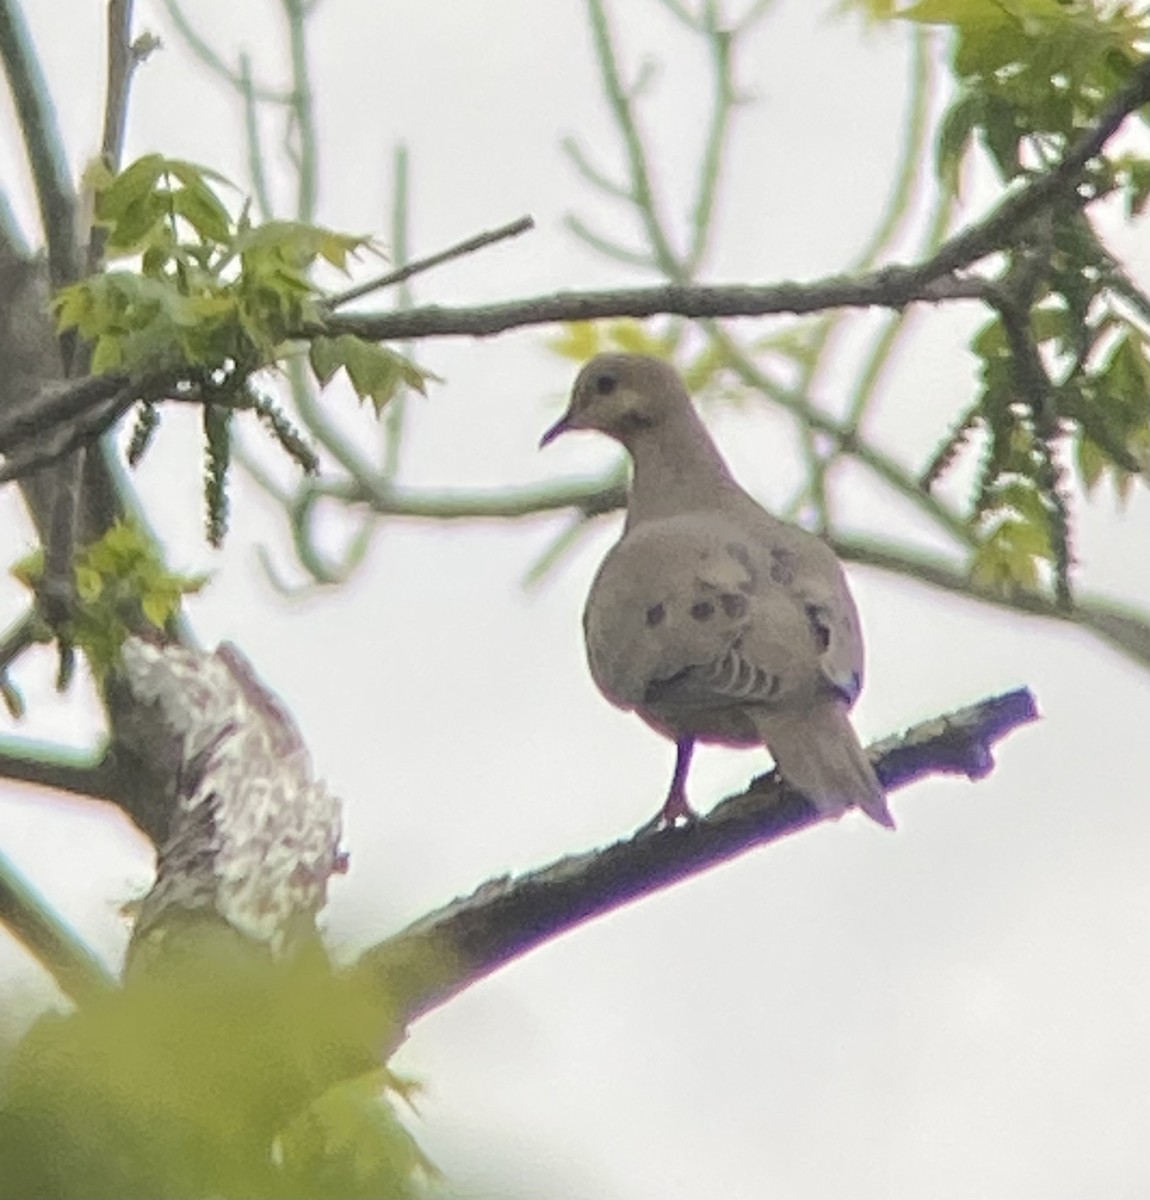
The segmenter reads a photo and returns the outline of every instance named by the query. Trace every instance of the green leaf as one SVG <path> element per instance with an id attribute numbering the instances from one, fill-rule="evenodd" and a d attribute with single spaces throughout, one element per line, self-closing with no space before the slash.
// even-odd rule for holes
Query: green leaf
<path id="1" fill-rule="evenodd" d="M 172 196 L 172 207 L 175 213 L 185 219 L 206 242 L 227 243 L 232 235 L 231 219 L 224 205 L 202 181 L 197 181 L 194 186 L 186 186 Z"/>
<path id="2" fill-rule="evenodd" d="M 326 387 L 342 367 L 344 362 L 343 354 L 339 343 L 340 339 L 323 336 L 313 338 L 309 347 L 309 363 L 321 387 Z"/>
<path id="3" fill-rule="evenodd" d="M 13 578 L 30 590 L 34 591 L 43 575 L 44 565 L 44 553 L 42 548 L 38 548 L 17 561 L 8 569 Z"/>
<path id="4" fill-rule="evenodd" d="M 412 1182 L 420 1176 L 431 1177 L 438 1173 L 399 1120 L 385 1093 L 393 1077 L 382 1067 L 332 1087 L 298 1115 L 283 1131 L 281 1142 L 286 1170 L 299 1178 L 323 1182 L 323 1195 L 361 1196 L 406 1194 Z"/>
<path id="5" fill-rule="evenodd" d="M 984 141 L 1002 177 L 1006 180 L 1014 179 L 1021 171 L 1020 146 L 1022 131 L 1019 127 L 1015 106 L 994 95 L 987 95 L 985 99 L 982 127 Z"/>
<path id="6" fill-rule="evenodd" d="M 378 1069 L 379 1045 L 395 1038 L 378 996 L 364 997 L 334 973 L 321 954 L 303 955 L 283 964 L 245 943 L 229 927 L 203 919 L 179 930 L 179 952 L 138 952 L 126 985 L 67 1014 L 52 1013 L 38 1022 L 9 1057 L 0 1112 L 0 1178 L 6 1196 L 292 1197 L 296 1200 L 385 1196 L 398 1200 L 415 1200 L 426 1162 L 395 1114 L 386 1085 L 389 1077 Z"/>
<path id="7" fill-rule="evenodd" d="M 1080 433 L 1076 443 L 1076 462 L 1088 495 L 1092 494 L 1110 461 L 1100 447 L 1086 433 Z"/>
<path id="8" fill-rule="evenodd" d="M 963 162 L 970 147 L 976 129 L 985 119 L 986 102 L 984 96 L 974 91 L 966 90 L 949 107 L 942 121 L 938 136 L 935 155 L 935 166 L 937 177 L 950 195 L 958 196 Z"/>
<path id="9" fill-rule="evenodd" d="M 320 385 L 325 387 L 342 367 L 360 399 L 371 399 L 377 416 L 395 395 L 400 385 L 405 384 L 424 394 L 426 381 L 430 376 L 390 349 L 350 334 L 341 334 L 334 338 L 314 337 L 309 350 L 309 361 Z"/>
<path id="10" fill-rule="evenodd" d="M 96 195 L 96 214 L 99 220 L 114 224 L 119 221 L 130 208 L 138 205 L 153 193 L 157 183 L 165 169 L 165 160 L 160 154 L 149 154 L 136 160 L 114 177 Z"/>
<path id="11" fill-rule="evenodd" d="M 1150 161 L 1130 156 L 1127 161 L 1126 171 L 1125 208 L 1127 218 L 1131 220 L 1135 217 L 1142 215 L 1150 198 Z"/>
<path id="12" fill-rule="evenodd" d="M 111 258 L 127 257 L 144 251 L 165 237 L 164 227 L 170 216 L 170 210 L 166 198 L 154 194 L 143 197 L 127 208 L 119 218 L 110 225 L 105 251 L 106 255 Z"/>
<path id="13" fill-rule="evenodd" d="M 344 366 L 350 382 L 360 399 L 371 399 L 377 416 L 394 396 L 401 381 L 395 355 L 381 346 L 354 337 L 344 347 Z"/>
<path id="14" fill-rule="evenodd" d="M 106 335 L 100 338 L 97 342 L 93 352 L 90 369 L 93 375 L 100 375 L 116 372 L 127 365 L 123 342 L 121 338 Z"/>
<path id="15" fill-rule="evenodd" d="M 1069 315 L 1063 306 L 1056 304 L 1033 309 L 1030 315 L 1031 332 L 1038 344 L 1056 340 L 1066 341 L 1068 337 Z"/>
<path id="16" fill-rule="evenodd" d="M 971 578 L 974 583 L 1005 595 L 1019 590 L 1034 591 L 1038 584 L 1038 561 L 1051 559 L 1051 547 L 1048 533 L 1027 522 L 1005 518 L 992 531 L 976 550 L 971 569 Z"/>

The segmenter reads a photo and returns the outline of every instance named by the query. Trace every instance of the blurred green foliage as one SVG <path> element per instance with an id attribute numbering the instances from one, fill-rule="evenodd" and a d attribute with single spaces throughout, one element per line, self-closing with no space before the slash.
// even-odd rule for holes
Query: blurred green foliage
<path id="1" fill-rule="evenodd" d="M 413 1197 L 434 1171 L 399 1118 L 395 1103 L 409 1101 L 413 1087 L 379 1065 L 397 1037 L 377 999 L 334 974 L 318 949 L 289 962 L 275 962 L 225 927 L 199 923 L 182 927 L 158 955 L 150 946 L 142 964 L 131 964 L 123 991 L 86 1004 L 79 1012 L 43 1016 L 20 1045 L 7 1071 L 0 1117 L 0 1197 L 15 1199 L 83 1197 L 87 1200 L 180 1197 L 261 1197 L 300 1200 L 313 1197 Z"/>
<path id="2" fill-rule="evenodd" d="M 145 452 L 159 422 L 159 399 L 197 402 L 204 408 L 206 533 L 213 546 L 221 543 L 227 528 L 227 479 L 231 460 L 230 419 L 235 410 L 254 410 L 281 446 L 306 472 L 318 470 L 317 457 L 277 404 L 255 386 L 253 379 L 260 371 L 278 370 L 310 340 L 312 365 L 321 386 L 343 367 L 361 399 L 370 399 L 378 415 L 403 386 L 423 391 L 426 377 L 413 363 L 387 347 L 347 334 L 333 340 L 316 334 L 329 297 L 312 276 L 319 263 L 346 273 L 351 257 L 375 248 L 368 237 L 345 234 L 300 221 L 270 220 L 253 225 L 247 204 L 234 219 L 222 195 L 228 181 L 207 167 L 150 153 L 113 175 L 96 165 L 86 180 L 95 197 L 95 224 L 106 233 L 105 258 L 134 260 L 134 266 L 101 271 L 59 291 L 52 303 L 60 332 L 76 331 L 91 347 L 93 374 L 123 373 L 146 386 L 129 446 L 129 461 L 136 464 Z"/>

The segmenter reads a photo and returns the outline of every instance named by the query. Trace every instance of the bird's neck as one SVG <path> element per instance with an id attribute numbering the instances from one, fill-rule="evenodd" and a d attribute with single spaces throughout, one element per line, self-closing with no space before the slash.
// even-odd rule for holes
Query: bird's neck
<path id="1" fill-rule="evenodd" d="M 657 435 L 638 438 L 629 447 L 634 469 L 626 524 L 629 529 L 637 523 L 720 507 L 728 503 L 732 494 L 741 492 L 700 418 L 691 409 L 676 415 L 674 420 L 658 430 Z"/>

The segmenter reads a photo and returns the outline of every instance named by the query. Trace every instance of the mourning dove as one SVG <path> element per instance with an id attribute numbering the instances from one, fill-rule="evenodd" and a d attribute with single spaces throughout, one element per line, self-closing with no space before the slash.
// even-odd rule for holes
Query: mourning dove
<path id="1" fill-rule="evenodd" d="M 806 797 L 821 815 L 838 816 L 855 804 L 881 825 L 894 827 L 885 796 L 847 715 L 862 686 L 864 651 L 857 611 L 837 556 L 819 537 L 772 517 L 736 483 L 695 410 L 682 380 L 668 363 L 641 355 L 601 354 L 587 363 L 576 379 L 567 412 L 541 437 L 541 447 L 569 430 L 597 430 L 619 441 L 631 456 L 634 472 L 623 535 L 601 564 L 586 602 L 584 626 L 590 671 L 603 696 L 620 708 L 632 711 L 678 746 L 673 778 L 658 820 L 668 825 L 692 815 L 684 786 L 696 740 L 733 746 L 767 745 L 783 778 Z"/>

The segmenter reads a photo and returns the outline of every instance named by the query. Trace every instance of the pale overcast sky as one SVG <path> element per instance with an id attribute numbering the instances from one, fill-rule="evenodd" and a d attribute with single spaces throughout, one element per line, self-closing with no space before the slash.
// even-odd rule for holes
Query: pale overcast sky
<path id="1" fill-rule="evenodd" d="M 625 1199 L 1078 1200 L 1130 1200 L 1150 1194 L 1150 757 L 1145 753 L 1150 677 L 1084 634 L 951 599 L 870 570 L 850 570 L 869 644 L 869 676 L 856 721 L 866 738 L 1024 683 L 1034 688 L 1044 719 L 1004 743 L 997 772 L 980 784 L 931 779 L 893 797 L 894 836 L 852 814 L 586 926 L 505 969 L 417 1024 L 396 1065 L 427 1084 L 415 1133 L 464 1195 Z M 187 421 L 169 418 L 137 481 L 178 567 L 214 571 L 214 584 L 189 610 L 202 641 L 235 640 L 297 716 L 320 772 L 346 800 L 351 874 L 335 882 L 325 926 L 344 955 L 487 879 L 622 837 L 655 811 L 670 775 L 671 747 L 598 696 L 584 666 L 579 614 L 592 573 L 618 527 L 606 521 L 540 590 L 524 594 L 519 581 L 559 529 L 544 517 L 511 526 L 397 524 L 380 532 L 366 566 L 350 586 L 291 604 L 273 593 L 255 562 L 261 544 L 290 572 L 281 519 L 248 488 L 238 487 L 228 548 L 215 555 L 201 541 L 198 447 Z M 639 280 L 579 247 L 560 224 L 569 208 L 624 232 L 617 212 L 576 181 L 557 144 L 573 132 L 613 167 L 620 155 L 597 84 L 583 6 L 574 0 L 326 1 L 315 20 L 313 56 L 321 145 L 321 221 L 385 234 L 390 153 L 399 139 L 412 147 L 412 253 L 423 254 L 527 212 L 536 232 L 423 278 L 420 299 L 455 304 Z M 849 263 L 885 198 L 901 117 L 908 47 L 893 36 L 831 19 L 832 4 L 789 0 L 745 48 L 740 74 L 758 103 L 741 111 L 711 279 L 814 278 Z M 609 445 L 588 437 L 535 452 L 575 372 L 531 330 L 485 341 L 429 342 L 419 354 L 446 382 L 419 403 L 404 478 L 427 486 L 490 486 L 586 474 L 609 461 Z M 110 957 L 127 936 L 117 908 L 147 881 L 148 847 L 115 812 L 0 784 L 0 844 Z M 244 177 L 243 149 L 232 101 L 171 35 L 157 5 L 140 0 L 137 23 L 166 41 L 136 79 L 127 153 L 162 150 Z M 682 186 L 697 146 L 708 81 L 684 39 L 649 0 L 615 0 L 630 67 L 646 52 L 659 59 L 647 120 L 670 210 L 686 211 Z M 922 318 L 923 341 L 887 383 L 874 427 L 906 463 L 919 466 L 972 390 L 968 315 Z M 100 117 L 103 5 L 95 0 L 25 0 L 75 168 L 93 152 Z M 1077 518 L 1082 577 L 1093 591 L 1149 601 L 1150 504 L 1144 490 L 1120 513 L 1106 489 Z M 782 502 L 797 468 L 783 425 L 769 414 L 724 413 L 715 430 L 745 483 L 768 504 Z M 270 76 L 283 79 L 275 5 L 205 0 L 188 6 L 226 59 L 245 46 Z M 94 711 L 79 692 L 58 703 L 46 655 L 19 670 L 31 713 L 19 731 L 81 744 L 94 736 Z M 704 808 L 766 767 L 766 752 L 702 752 L 691 795 Z M 837 493 L 852 528 L 897 533 L 905 519 L 852 472 Z M 0 111 L 0 173 L 30 231 L 34 217 L 9 108 Z M 3 1009 L 50 991 L 15 948 L 0 958 Z M 0 508 L 3 561 L 25 549 L 29 530 L 9 491 Z M 0 622 L 21 612 L 21 589 L 0 580 Z M 1135 269 L 1150 278 L 1146 241 L 1126 235 Z M 354 403 L 336 387 L 325 402 L 346 415 Z"/>

